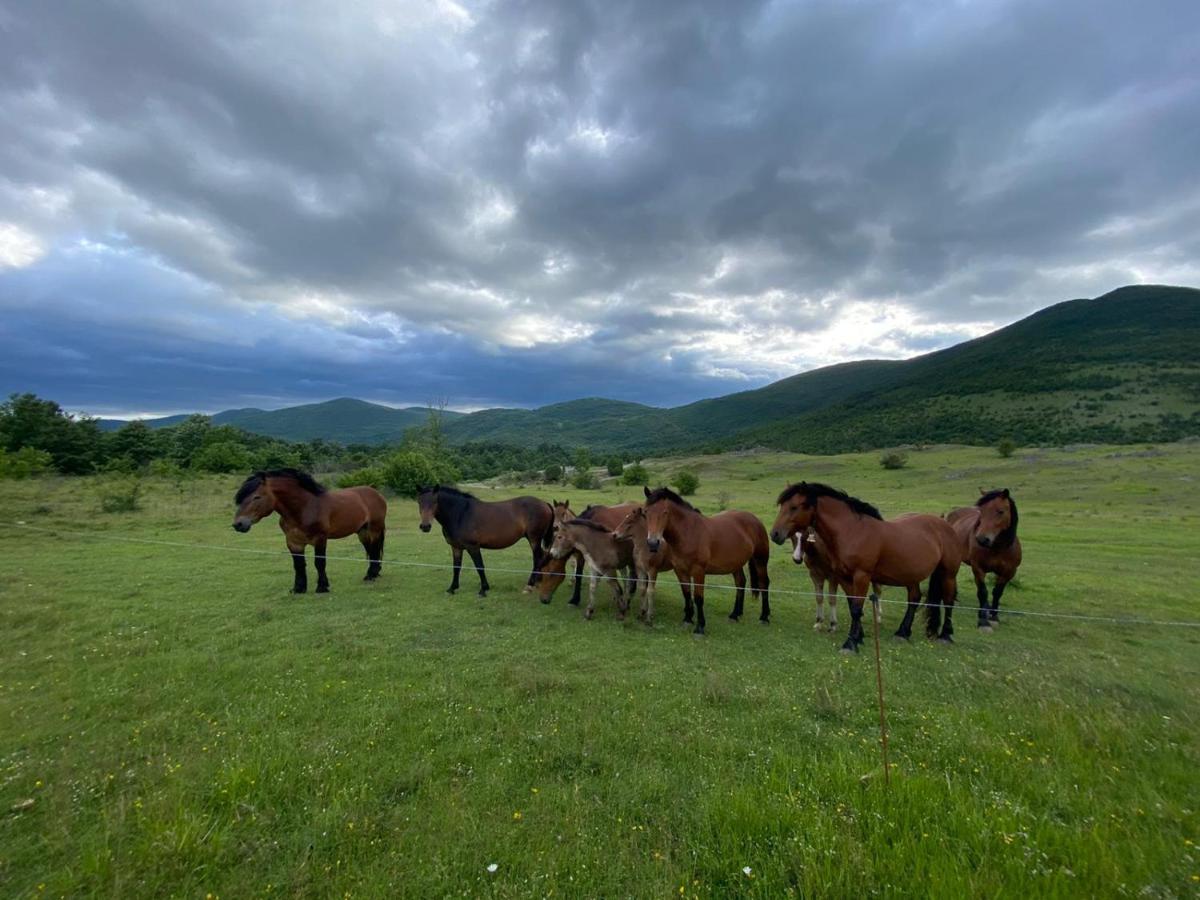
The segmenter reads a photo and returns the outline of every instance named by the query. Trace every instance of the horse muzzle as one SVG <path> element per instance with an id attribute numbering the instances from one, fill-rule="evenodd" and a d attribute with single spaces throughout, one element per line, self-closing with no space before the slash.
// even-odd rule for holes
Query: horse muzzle
<path id="1" fill-rule="evenodd" d="M 239 518 L 233 522 L 232 526 L 238 533 L 245 533 L 251 531 L 252 523 L 249 519 Z"/>
<path id="2" fill-rule="evenodd" d="M 646 542 L 648 550 L 652 553 L 657 553 L 661 546 L 662 542 L 661 538 L 647 538 Z"/>
<path id="3" fill-rule="evenodd" d="M 770 536 L 771 540 L 777 545 L 782 545 L 787 538 L 787 535 L 780 533 L 777 529 L 772 529 Z"/>
<path id="4" fill-rule="evenodd" d="M 428 534 L 431 530 L 431 523 L 421 523 L 419 526 L 420 531 Z"/>
<path id="5" fill-rule="evenodd" d="M 990 548 L 993 543 L 993 539 L 990 537 L 980 535 L 976 537 L 976 541 L 981 547 Z"/>

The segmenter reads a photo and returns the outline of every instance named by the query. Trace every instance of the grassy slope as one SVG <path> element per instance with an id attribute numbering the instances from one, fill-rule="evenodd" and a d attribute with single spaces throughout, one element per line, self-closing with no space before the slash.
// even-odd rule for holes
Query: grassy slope
<path id="1" fill-rule="evenodd" d="M 811 599 L 776 593 L 772 626 L 725 621 L 730 595 L 711 591 L 710 636 L 697 641 L 678 625 L 680 600 L 668 577 L 660 588 L 658 625 L 617 624 L 606 601 L 590 623 L 558 598 L 546 608 L 519 593 L 527 548 L 487 554 L 494 595 L 445 597 L 446 571 L 401 568 L 396 559 L 443 563 L 449 555 L 439 536 L 419 534 L 414 503 L 393 499 L 384 580 L 364 586 L 361 562 L 331 562 L 332 595 L 289 597 L 290 568 L 271 522 L 240 538 L 228 528 L 235 478 L 153 484 L 143 513 L 96 517 L 98 482 L 0 483 L 4 516 L 67 529 L 92 520 L 95 532 L 272 551 L 265 557 L 84 541 L 0 530 L 0 811 L 32 798 L 33 808 L 0 818 L 0 894 L 178 896 L 319 895 L 816 896 L 872 893 L 956 896 L 1183 896 L 1195 893 L 1200 835 L 1200 631 L 1008 617 L 994 635 L 979 635 L 960 611 L 956 646 L 884 644 L 895 776 L 889 793 L 879 779 L 872 657 L 839 657 L 840 636 L 813 633 Z M 1003 461 L 980 449 L 940 449 L 914 454 L 911 469 L 885 473 L 872 455 L 814 459 L 776 453 L 694 459 L 704 483 L 696 502 L 711 511 L 719 493 L 767 518 L 781 483 L 802 476 L 848 487 L 891 513 L 968 503 L 979 485 L 1009 485 L 1020 499 L 1027 564 L 1004 602 L 1009 609 L 1196 619 L 1200 447 L 1039 451 Z M 809 581 L 777 550 L 771 564 L 775 588 L 806 589 Z M 577 506 L 618 494 L 572 492 Z M 345 540 L 335 552 L 358 558 L 357 544 Z M 894 628 L 900 607 L 885 606 L 886 626 Z"/>

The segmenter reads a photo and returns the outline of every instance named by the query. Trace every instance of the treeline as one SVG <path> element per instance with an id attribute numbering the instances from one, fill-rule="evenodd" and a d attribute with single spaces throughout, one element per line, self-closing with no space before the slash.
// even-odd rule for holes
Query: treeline
<path id="1" fill-rule="evenodd" d="M 26 393 L 12 395 L 0 408 L 0 478 L 19 478 L 51 473 L 82 475 L 102 473 L 176 475 L 191 473 L 234 473 L 291 466 L 334 476 L 339 484 L 369 483 L 407 493 L 418 483 L 474 481 L 511 473 L 516 481 L 561 481 L 569 470 L 577 472 L 590 466 L 606 464 L 611 474 L 621 473 L 625 460 L 618 456 L 594 459 L 588 450 L 544 442 L 522 447 L 498 442 L 476 442 L 450 447 L 443 437 L 440 411 L 431 409 L 427 425 L 407 431 L 402 442 L 394 445 L 347 445 L 323 440 L 295 442 L 253 434 L 229 425 L 214 425 L 209 417 L 195 414 L 177 425 L 153 429 L 136 420 L 114 431 L 102 432 L 96 419 L 67 413 L 55 402 Z"/>

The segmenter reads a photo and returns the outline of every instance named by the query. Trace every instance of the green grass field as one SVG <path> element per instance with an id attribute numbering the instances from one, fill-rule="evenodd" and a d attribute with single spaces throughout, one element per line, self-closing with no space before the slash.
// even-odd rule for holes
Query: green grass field
<path id="1" fill-rule="evenodd" d="M 102 480 L 72 479 L 0 483 L 0 896 L 82 896 L 803 896 L 854 895 L 1187 897 L 1200 889 L 1200 629 L 1005 616 L 995 634 L 976 633 L 973 612 L 956 614 L 957 644 L 883 644 L 894 770 L 889 791 L 881 778 L 873 655 L 839 656 L 840 633 L 814 633 L 812 598 L 776 593 L 771 626 L 727 621 L 732 594 L 709 590 L 709 636 L 698 640 L 680 625 L 681 600 L 670 575 L 660 582 L 657 625 L 616 622 L 607 593 L 593 622 L 565 603 L 565 589 L 546 607 L 520 592 L 528 548 L 489 554 L 493 595 L 477 599 L 474 572 L 464 571 L 464 592 L 447 598 L 448 571 L 397 566 L 397 561 L 448 563 L 442 536 L 418 532 L 415 502 L 392 499 L 383 579 L 366 586 L 356 540 L 332 544 L 332 594 L 290 597 L 291 568 L 273 519 L 243 537 L 229 528 L 236 477 L 147 483 L 141 512 L 99 514 Z M 1025 564 L 1004 609 L 1200 621 L 1200 445 L 1022 451 L 1007 461 L 984 449 L 912 450 L 907 470 L 882 471 L 877 454 L 808 458 L 772 452 L 649 464 L 660 477 L 686 461 L 700 471 L 699 506 L 713 512 L 719 495 L 771 522 L 774 495 L 790 479 L 824 480 L 878 504 L 887 515 L 968 504 L 982 487 L 1009 486 L 1020 504 Z M 75 531 L 278 553 L 278 557 L 75 538 Z M 809 590 L 809 580 L 783 550 L 774 550 L 773 588 Z M 536 492 L 584 504 L 635 496 L 639 489 L 582 492 L 550 486 Z M 885 634 L 894 629 L 903 607 L 885 605 Z M 960 601 L 974 605 L 969 573 L 962 574 Z M 60 531 L 55 536 L 10 527 L 16 521 Z"/>

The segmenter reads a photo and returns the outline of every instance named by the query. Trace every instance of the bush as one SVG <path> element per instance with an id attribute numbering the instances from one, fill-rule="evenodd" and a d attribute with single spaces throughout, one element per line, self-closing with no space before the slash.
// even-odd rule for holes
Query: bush
<path id="1" fill-rule="evenodd" d="M 634 463 L 624 468 L 621 480 L 623 484 L 632 486 L 641 485 L 648 485 L 650 482 L 650 474 L 646 468 L 639 463 Z"/>
<path id="2" fill-rule="evenodd" d="M 693 470 L 687 469 L 681 469 L 675 476 L 671 483 L 677 488 L 679 494 L 683 496 L 689 496 L 694 494 L 700 485 L 700 481 L 698 476 Z"/>
<path id="3" fill-rule="evenodd" d="M 141 482 L 136 479 L 123 479 L 107 483 L 100 491 L 100 508 L 103 513 L 120 513 L 137 511 L 140 507 Z"/>
<path id="4" fill-rule="evenodd" d="M 1008 458 L 1012 456 L 1016 449 L 1016 445 L 1011 439 L 1005 438 L 998 443 L 997 450 L 999 456 L 1003 458 Z"/>
<path id="5" fill-rule="evenodd" d="M 369 466 L 356 469 L 343 473 L 336 479 L 335 484 L 337 488 L 346 488 L 358 486 L 369 486 L 377 489 L 382 487 L 385 483 L 384 474 L 380 467 Z"/>
<path id="6" fill-rule="evenodd" d="M 51 470 L 53 463 L 53 458 L 49 452 L 27 446 L 12 452 L 7 451 L 0 447 L 0 479 L 23 479 L 43 474 Z"/>
<path id="7" fill-rule="evenodd" d="M 614 456 L 609 458 L 606 462 L 606 466 L 607 474 L 611 476 L 620 476 L 624 468 L 624 462 L 618 457 Z"/>
<path id="8" fill-rule="evenodd" d="M 907 464 L 907 458 L 906 454 L 899 452 L 891 452 L 883 455 L 880 460 L 880 463 L 883 468 L 889 470 L 896 470 L 904 468 Z"/>
<path id="9" fill-rule="evenodd" d="M 178 479 L 183 476 L 184 470 L 176 464 L 173 460 L 167 459 L 157 459 L 151 461 L 148 465 L 147 470 L 150 475 L 161 477 Z"/>
<path id="10" fill-rule="evenodd" d="M 228 441 L 220 441 L 203 447 L 192 457 L 191 467 L 196 470 L 214 473 L 226 473 L 246 471 L 253 467 L 250 456 L 241 445 Z"/>
<path id="11" fill-rule="evenodd" d="M 575 488 L 582 490 L 596 490 L 600 488 L 600 484 L 598 478 L 588 470 L 581 469 L 574 474 L 571 483 Z"/>
<path id="12" fill-rule="evenodd" d="M 726 491 L 720 491 L 717 496 L 717 503 L 718 511 L 723 511 L 727 510 L 732 499 L 732 496 Z"/>
<path id="13" fill-rule="evenodd" d="M 420 487 L 452 483 L 458 480 L 459 472 L 448 460 L 432 457 L 418 450 L 404 450 L 396 453 L 383 462 L 380 469 L 382 484 L 402 496 L 415 497 Z"/>
<path id="14" fill-rule="evenodd" d="M 564 470 L 561 465 L 553 464 L 546 467 L 543 473 L 543 481 L 546 483 L 558 483 L 562 481 L 564 476 Z"/>

